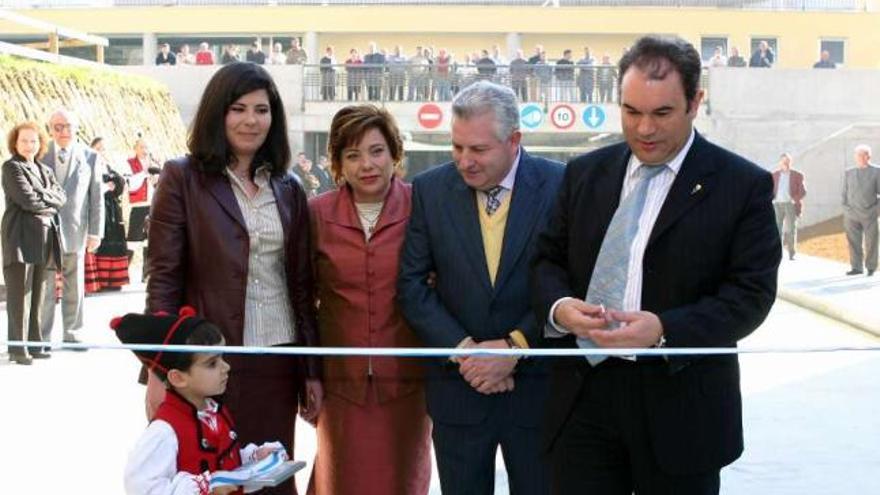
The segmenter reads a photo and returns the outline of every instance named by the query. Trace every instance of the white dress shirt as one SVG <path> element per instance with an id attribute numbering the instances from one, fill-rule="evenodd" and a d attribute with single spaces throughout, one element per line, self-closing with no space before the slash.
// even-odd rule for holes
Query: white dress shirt
<path id="1" fill-rule="evenodd" d="M 639 219 L 639 228 L 635 238 L 630 248 L 630 262 L 628 267 L 626 287 L 621 308 L 607 308 L 608 310 L 639 311 L 641 307 L 644 253 L 655 223 L 673 183 L 694 140 L 695 134 L 693 128 L 689 137 L 685 144 L 676 156 L 665 165 L 665 170 L 654 177 L 648 188 L 645 204 Z M 638 172 L 639 168 L 642 164 L 636 156 L 632 154 L 627 167 L 620 199 L 621 203 L 635 188 L 641 178 Z M 573 298 L 565 297 L 556 301 L 551 308 L 548 318 L 550 324 L 561 336 L 570 332 L 557 324 L 553 316 L 556 308 L 562 301 Z"/>

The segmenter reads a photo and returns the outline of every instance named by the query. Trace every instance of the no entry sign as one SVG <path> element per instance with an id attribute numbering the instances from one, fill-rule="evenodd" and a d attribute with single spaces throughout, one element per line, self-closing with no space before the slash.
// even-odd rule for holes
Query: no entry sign
<path id="1" fill-rule="evenodd" d="M 420 107 L 417 113 L 417 118 L 420 126 L 426 129 L 433 129 L 438 127 L 441 123 L 443 119 L 443 111 L 438 105 L 430 103 L 429 104 L 425 104 Z"/>

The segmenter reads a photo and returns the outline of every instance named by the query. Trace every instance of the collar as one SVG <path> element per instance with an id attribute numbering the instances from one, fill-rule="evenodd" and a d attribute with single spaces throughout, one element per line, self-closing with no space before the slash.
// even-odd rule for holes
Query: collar
<path id="1" fill-rule="evenodd" d="M 515 182 L 516 175 L 521 158 L 522 152 L 522 148 L 518 146 L 517 152 L 515 156 L 511 167 L 509 171 L 502 181 L 498 184 L 508 191 L 513 190 Z"/>
<path id="2" fill-rule="evenodd" d="M 676 175 L 677 175 L 689 151 L 693 144 L 695 137 L 695 129 L 692 127 L 689 137 L 685 144 L 673 159 L 664 165 Z M 627 171 L 627 179 L 634 179 L 642 163 L 633 152 L 631 156 Z"/>

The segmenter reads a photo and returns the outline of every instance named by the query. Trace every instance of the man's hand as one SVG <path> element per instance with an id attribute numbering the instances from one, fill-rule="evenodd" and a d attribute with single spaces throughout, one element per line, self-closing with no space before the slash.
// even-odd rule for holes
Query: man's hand
<path id="1" fill-rule="evenodd" d="M 560 302 L 556 307 L 553 315 L 553 319 L 557 324 L 576 336 L 584 338 L 591 337 L 591 332 L 597 329 L 601 329 L 606 328 L 608 322 L 604 307 L 588 304 L 582 300 L 571 298 Z"/>
<path id="2" fill-rule="evenodd" d="M 518 358 L 514 357 L 495 357 L 470 356 L 459 359 L 459 371 L 468 383 L 480 393 L 488 394 L 508 391 L 513 389 L 512 374 L 515 368 Z M 501 349 L 508 349 L 509 347 L 503 339 L 498 339 L 482 342 L 468 347 L 470 348 Z"/>
<path id="3" fill-rule="evenodd" d="M 86 248 L 88 252 L 93 252 L 99 247 L 101 243 L 101 239 L 97 237 L 93 236 L 87 236 Z"/>
<path id="4" fill-rule="evenodd" d="M 604 348 L 648 348 L 657 344 L 663 334 L 663 327 L 661 322 L 655 314 L 645 311 L 626 312 L 622 311 L 611 311 L 608 316 L 613 320 L 621 322 L 622 326 L 611 331 L 598 329 L 589 331 L 587 336 L 598 346 Z"/>

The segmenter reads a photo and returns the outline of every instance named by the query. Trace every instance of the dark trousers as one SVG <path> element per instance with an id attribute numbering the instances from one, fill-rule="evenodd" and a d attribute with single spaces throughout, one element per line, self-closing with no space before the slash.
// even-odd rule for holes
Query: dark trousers
<path id="1" fill-rule="evenodd" d="M 38 343 L 42 342 L 41 333 L 41 305 L 43 301 L 43 293 L 46 288 L 46 264 L 19 263 L 14 261 L 3 267 L 4 278 L 7 288 L 7 304 L 8 340 L 23 341 Z M 23 355 L 27 353 L 26 348 L 10 346 L 8 350 L 10 354 Z M 29 352 L 42 351 L 41 346 L 28 347 Z M 54 279 L 50 290 L 54 290 Z"/>
<path id="2" fill-rule="evenodd" d="M 489 414 L 481 423 L 473 425 L 459 425 L 445 424 L 435 420 L 433 424 L 433 441 L 442 491 L 443 495 L 492 495 L 494 491 L 496 451 L 501 448 L 508 476 L 511 495 L 542 495 L 548 493 L 547 477 L 543 462 L 540 458 L 540 434 L 538 428 L 516 425 L 516 411 L 512 408 L 510 393 L 497 397 Z"/>
<path id="3" fill-rule="evenodd" d="M 685 495 L 718 495 L 720 487 L 719 470 L 687 476 L 674 476 L 660 470 L 655 458 L 649 433 L 640 366 L 645 365 L 611 358 L 592 369 L 584 362 L 584 385 L 571 413 L 550 453 L 551 493 L 561 495 L 578 494 L 601 495 Z"/>

